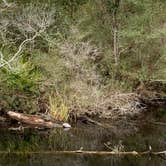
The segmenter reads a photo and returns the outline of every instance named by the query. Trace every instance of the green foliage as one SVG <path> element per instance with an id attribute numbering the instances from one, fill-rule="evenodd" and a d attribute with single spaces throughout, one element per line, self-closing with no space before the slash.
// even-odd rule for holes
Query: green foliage
<path id="1" fill-rule="evenodd" d="M 164 56 L 165 48 L 165 44 L 161 41 L 165 32 L 163 25 L 165 28 L 164 17 L 166 16 L 166 12 L 164 11 L 164 7 L 166 3 L 162 1 L 153 2 L 147 1 L 127 0 L 129 1 L 122 1 L 118 4 L 119 6 L 119 10 L 117 10 L 118 34 L 119 42 L 120 62 L 120 70 L 121 74 L 126 73 L 138 79 L 143 80 L 153 79 L 156 72 L 161 67 L 162 63 L 165 63 Z M 85 34 L 83 40 L 91 40 L 103 48 L 105 56 L 101 63 L 104 62 L 108 62 L 108 65 L 104 65 L 100 64 L 104 67 L 103 71 L 113 74 L 114 69 L 113 52 L 112 54 L 113 46 L 113 42 L 112 17 L 111 11 L 113 11 L 115 6 L 114 1 L 94 1 L 86 4 L 84 13 L 86 13 L 85 17 L 82 17 L 79 25 L 81 32 Z M 106 10 L 109 8 L 111 10 Z M 161 61 L 164 60 L 164 62 Z"/>
<path id="2" fill-rule="evenodd" d="M 37 111 L 38 110 L 38 106 L 36 105 L 37 101 L 37 96 L 39 96 L 38 84 L 41 78 L 41 75 L 36 67 L 30 62 L 20 62 L 16 64 L 18 65 L 17 66 L 14 71 L 2 70 L 1 71 L 1 87 L 0 89 L 1 93 L 0 97 L 1 101 L 0 103 L 1 109 L 5 109 L 5 111 L 9 110 L 22 111 L 29 113 L 32 113 Z"/>
<path id="3" fill-rule="evenodd" d="M 10 72 L 10 71 L 6 73 L 7 77 L 6 75 L 6 82 L 5 80 L 7 87 L 8 85 L 8 88 L 12 89 L 16 89 L 23 92 L 32 93 L 36 93 L 37 85 L 36 87 L 38 80 L 39 82 L 40 75 L 35 67 L 32 66 L 27 64 L 22 64 L 24 65 L 23 69 L 19 69 L 19 71 Z"/>

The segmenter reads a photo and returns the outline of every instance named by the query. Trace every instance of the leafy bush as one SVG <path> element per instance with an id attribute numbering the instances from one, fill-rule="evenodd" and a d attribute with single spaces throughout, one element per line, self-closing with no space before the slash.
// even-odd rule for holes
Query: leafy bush
<path id="1" fill-rule="evenodd" d="M 16 111 L 23 112 L 32 113 L 38 111 L 37 100 L 38 95 L 39 97 L 39 88 L 38 84 L 40 80 L 40 74 L 38 70 L 36 69 L 34 65 L 29 62 L 25 62 L 27 63 L 21 63 L 17 64 L 17 68 L 15 68 L 15 71 L 13 71 L 1 70 L 1 79 L 3 79 L 1 82 L 1 87 L 0 89 L 1 93 L 0 97 L 1 99 L 0 106 L 1 104 L 1 109 L 5 109 L 5 111 L 9 110 L 11 109 Z"/>

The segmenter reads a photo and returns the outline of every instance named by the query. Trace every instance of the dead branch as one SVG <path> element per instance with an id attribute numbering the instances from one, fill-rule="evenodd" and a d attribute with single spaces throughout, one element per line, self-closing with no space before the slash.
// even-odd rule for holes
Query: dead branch
<path id="1" fill-rule="evenodd" d="M 20 34 L 18 35 L 23 35 L 25 38 L 20 44 L 17 50 L 9 59 L 5 59 L 5 57 L 1 51 L 0 56 L 0 68 L 7 66 L 11 71 L 11 63 L 21 56 L 21 54 L 25 46 L 29 43 L 33 41 L 39 36 L 40 36 L 45 32 L 48 27 L 54 23 L 54 17 L 55 13 L 53 9 L 52 10 L 48 10 L 46 6 L 42 6 L 38 7 L 32 5 L 30 6 L 22 9 L 21 8 L 19 13 L 16 13 L 16 16 L 5 16 L 3 20 L 2 18 L 2 24 L 3 22 L 1 29 L 1 36 L 4 37 L 4 34 L 9 33 L 11 33 L 15 35 L 16 34 L 7 28 L 7 27 L 11 26 L 17 28 Z M 4 2 L 5 6 L 8 6 L 12 3 L 9 3 L 5 0 L 3 0 L 3 4 Z M 23 37 L 19 36 L 19 38 L 12 39 L 13 42 Z M 30 38 L 29 35 L 32 35 Z M 20 13 L 21 11 L 21 15 Z"/>

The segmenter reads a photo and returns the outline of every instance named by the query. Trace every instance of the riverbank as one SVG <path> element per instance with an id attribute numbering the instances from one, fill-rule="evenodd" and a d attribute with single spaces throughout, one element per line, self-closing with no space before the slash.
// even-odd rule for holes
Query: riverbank
<path id="1" fill-rule="evenodd" d="M 0 123 L 5 126 L 12 126 L 12 123 L 18 127 L 17 122 L 19 124 L 23 124 L 27 125 L 31 128 L 37 127 L 41 128 L 52 128 L 62 126 L 63 123 L 68 122 L 74 124 L 78 122 L 76 121 L 81 121 L 86 124 L 87 123 L 94 124 L 101 127 L 108 128 L 111 126 L 114 126 L 114 122 L 117 126 L 117 122 L 122 123 L 122 121 L 130 120 L 135 119 L 135 121 L 139 120 L 140 118 L 144 116 L 144 118 L 148 117 L 148 110 L 160 107 L 165 107 L 166 103 L 165 90 L 165 82 L 156 82 L 146 82 L 143 84 L 141 84 L 135 89 L 133 93 L 127 93 L 113 92 L 109 93 L 107 90 L 105 94 L 104 93 L 98 98 L 95 97 L 96 101 L 84 107 L 80 107 L 75 103 L 69 106 L 61 97 L 58 93 L 57 96 L 53 95 L 55 100 L 51 99 L 51 104 L 49 107 L 46 99 L 44 103 L 42 99 L 41 101 L 42 103 L 39 102 L 40 109 L 32 113 L 27 113 L 23 110 L 19 111 L 15 110 L 4 110 L 4 108 L 1 108 L 0 117 Z M 99 121 L 107 120 L 110 122 L 106 124 Z"/>
<path id="2" fill-rule="evenodd" d="M 150 121 L 161 121 L 166 123 L 166 116 L 160 115 L 164 111 L 164 107 L 163 110 L 148 110 L 149 114 L 146 116 L 142 117 L 142 122 L 140 118 L 140 120 L 137 127 L 137 131 L 133 132 L 136 125 L 132 123 L 130 127 L 126 124 L 133 122 L 127 120 L 122 122 L 117 127 L 106 129 L 100 126 L 92 125 L 94 124 L 77 123 L 77 125 L 73 125 L 71 129 L 67 131 L 61 128 L 56 128 L 49 130 L 42 130 L 27 128 L 23 131 L 11 130 L 0 128 L 1 135 L 0 136 L 0 164 L 5 165 L 51 165 L 55 163 L 66 166 L 66 161 L 75 165 L 79 163 L 81 165 L 91 166 L 92 164 L 96 165 L 100 165 L 102 162 L 104 166 L 110 165 L 114 166 L 116 161 L 116 165 L 124 166 L 124 162 L 127 165 L 132 163 L 138 166 L 146 165 L 147 162 L 152 165 L 156 164 L 160 166 L 165 166 L 164 155 L 155 156 L 151 155 L 144 156 L 126 155 L 128 156 L 120 155 L 114 155 L 114 156 L 107 154 L 108 155 L 86 154 L 80 152 L 85 151 L 91 152 L 96 151 L 103 151 L 108 154 L 111 151 L 115 152 L 115 154 L 119 152 L 126 152 L 139 151 L 137 152 L 149 151 L 149 145 L 152 149 L 152 151 L 163 151 L 166 149 L 165 138 L 166 131 L 165 126 L 152 124 Z M 70 151 L 78 152 L 80 153 L 70 153 Z"/>
<path id="3" fill-rule="evenodd" d="M 147 123 L 151 123 L 154 125 L 159 125 L 163 126 L 166 125 L 165 121 L 158 121 L 158 119 L 153 119 L 154 115 L 157 117 L 162 118 L 160 117 L 165 117 L 165 103 L 154 103 L 153 101 L 153 105 L 149 105 L 149 106 L 142 103 L 143 107 L 138 107 L 137 111 L 140 111 L 135 113 L 128 112 L 130 113 L 125 112 L 125 114 L 119 114 L 115 116 L 109 116 L 105 117 L 101 116 L 104 114 L 105 116 L 105 113 L 100 113 L 102 114 L 97 113 L 89 114 L 88 111 L 80 113 L 76 116 L 72 112 L 68 121 L 72 126 L 78 126 L 79 128 L 83 126 L 95 126 L 101 128 L 110 130 L 114 133 L 119 133 L 119 135 L 128 134 L 138 132 L 138 128 L 139 129 Z M 21 113 L 16 113 L 8 110 L 7 115 L 5 112 L 0 118 L 0 126 L 9 130 L 13 131 L 24 132 L 25 129 L 29 128 L 37 130 L 44 130 L 56 128 L 61 128 L 65 127 L 66 128 L 67 127 L 63 126 L 64 121 L 61 121 L 54 119 L 48 115 L 44 114 L 36 115 L 32 115 Z M 116 111 L 121 111 L 119 110 L 113 110 Z"/>

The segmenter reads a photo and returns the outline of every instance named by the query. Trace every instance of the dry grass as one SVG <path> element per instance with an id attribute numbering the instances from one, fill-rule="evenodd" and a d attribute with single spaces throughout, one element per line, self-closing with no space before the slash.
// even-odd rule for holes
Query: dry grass
<path id="1" fill-rule="evenodd" d="M 50 95 L 49 98 L 49 108 L 50 114 L 52 117 L 53 118 L 60 121 L 67 121 L 69 116 L 69 110 L 61 96 L 57 95 L 56 96 L 54 95 Z"/>
<path id="2" fill-rule="evenodd" d="M 103 108 L 103 113 L 101 115 L 102 117 L 115 118 L 122 116 L 126 116 L 128 115 L 132 116 L 138 114 L 144 109 L 141 105 L 139 100 L 139 96 L 137 94 L 133 93 L 124 93 L 116 92 L 116 93 L 109 95 L 105 98 L 103 105 L 102 105 L 104 109 Z"/>
<path id="3" fill-rule="evenodd" d="M 115 119 L 123 116 L 133 116 L 141 113 L 144 108 L 145 107 L 142 107 L 139 100 L 139 96 L 133 93 L 116 93 L 108 95 L 103 93 L 102 89 L 96 89 L 92 88 L 94 89 L 89 89 L 89 91 L 84 89 L 85 92 L 81 91 L 79 95 L 77 94 L 75 94 L 75 108 L 77 108 L 77 112 L 78 116 L 83 114 L 96 115 L 97 115 L 102 118 L 108 118 Z"/>

